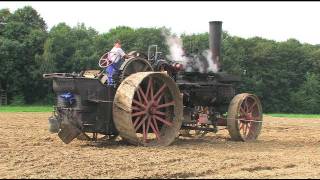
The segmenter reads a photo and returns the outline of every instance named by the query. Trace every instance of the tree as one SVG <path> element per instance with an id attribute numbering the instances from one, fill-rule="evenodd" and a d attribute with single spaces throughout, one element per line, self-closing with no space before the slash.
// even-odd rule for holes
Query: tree
<path id="1" fill-rule="evenodd" d="M 10 71 L 1 71 L 0 80 L 9 93 L 9 100 L 12 100 L 15 95 L 22 96 L 27 103 L 31 103 L 38 98 L 34 96 L 37 90 L 42 91 L 38 88 L 39 77 L 35 70 L 38 69 L 38 65 L 35 60 L 36 54 L 43 54 L 43 44 L 46 38 L 46 26 L 44 21 L 36 11 L 32 7 L 28 6 L 17 10 L 12 14 L 5 10 L 1 10 L 1 20 L 6 22 L 1 30 L 1 48 L 2 50 L 1 57 Z"/>
<path id="2" fill-rule="evenodd" d="M 290 93 L 290 96 L 292 104 L 291 108 L 292 108 L 294 112 L 299 113 L 314 113 L 312 114 L 320 113 L 320 108 L 319 110 L 320 102 L 320 80 L 319 75 L 317 75 L 313 73 L 307 73 L 306 76 L 306 80 L 301 86 L 298 91 Z"/>
<path id="3" fill-rule="evenodd" d="M 79 72 L 87 69 L 98 68 L 97 64 L 99 57 L 99 50 L 95 46 L 95 42 L 97 38 L 98 33 L 91 28 L 86 28 L 84 24 L 80 24 L 77 26 L 72 28 L 64 23 L 60 23 L 52 28 L 49 33 L 49 36 L 45 43 L 44 47 L 43 60 L 43 69 L 46 73 L 53 72 Z"/>

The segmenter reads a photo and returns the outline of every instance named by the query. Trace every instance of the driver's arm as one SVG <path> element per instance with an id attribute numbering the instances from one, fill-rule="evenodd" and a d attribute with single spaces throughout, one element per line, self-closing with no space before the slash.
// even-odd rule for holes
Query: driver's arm
<path id="1" fill-rule="evenodd" d="M 130 57 L 121 49 L 119 49 L 118 52 L 120 54 L 122 58 L 127 59 Z"/>
<path id="2" fill-rule="evenodd" d="M 125 59 L 128 59 L 130 56 L 126 54 L 123 56 Z"/>

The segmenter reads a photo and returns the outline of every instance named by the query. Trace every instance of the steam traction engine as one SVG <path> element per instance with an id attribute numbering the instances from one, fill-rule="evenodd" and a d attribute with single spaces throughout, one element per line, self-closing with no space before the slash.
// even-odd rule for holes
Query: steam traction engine
<path id="1" fill-rule="evenodd" d="M 63 143 L 69 143 L 75 138 L 90 138 L 87 133 L 92 133 L 95 140 L 98 133 L 106 136 L 104 137 L 110 139 L 119 135 L 124 139 L 132 144 L 148 146 L 157 145 L 165 146 L 171 144 L 178 135 L 186 136 L 203 135 L 208 132 L 217 132 L 219 126 L 226 126 L 232 139 L 238 141 L 248 141 L 255 140 L 261 131 L 262 123 L 262 109 L 260 101 L 255 95 L 246 93 L 235 95 L 234 83 L 239 82 L 239 78 L 220 72 L 215 73 L 211 72 L 204 73 L 184 71 L 181 64 L 160 58 L 157 46 L 149 46 L 148 56 L 132 51 L 132 56 L 121 65 L 119 73 L 112 77 L 117 84 L 111 85 L 106 84 L 107 76 L 101 71 L 86 71 L 78 74 L 60 73 L 44 74 L 44 78 L 53 79 L 53 89 L 57 96 L 57 102 L 54 108 L 54 115 L 49 118 L 50 132 L 57 132 Z M 210 23 L 210 46 L 213 62 L 219 65 L 222 21 L 214 21 Z M 99 65 L 104 68 L 104 55 L 100 60 Z M 152 49 L 156 49 L 153 53 Z"/>

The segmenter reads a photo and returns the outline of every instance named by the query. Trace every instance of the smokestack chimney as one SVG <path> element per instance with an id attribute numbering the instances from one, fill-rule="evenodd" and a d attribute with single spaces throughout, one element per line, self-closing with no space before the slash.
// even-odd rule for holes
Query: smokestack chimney
<path id="1" fill-rule="evenodd" d="M 212 56 L 212 59 L 213 63 L 217 65 L 217 66 L 218 72 L 220 68 L 221 54 L 221 47 L 222 25 L 222 21 L 210 21 L 209 24 L 209 45 Z"/>

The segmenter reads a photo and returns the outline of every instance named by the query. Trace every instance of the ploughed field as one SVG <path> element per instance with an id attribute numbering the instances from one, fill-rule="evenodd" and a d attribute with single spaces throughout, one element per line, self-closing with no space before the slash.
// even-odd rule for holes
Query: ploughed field
<path id="1" fill-rule="evenodd" d="M 221 130 L 216 134 L 209 133 L 205 137 L 199 138 L 180 137 L 169 147 L 138 147 L 130 145 L 119 139 L 114 142 L 95 142 L 81 141 L 76 139 L 66 146 L 56 135 L 48 132 L 48 119 L 51 113 L 34 113 L 30 112 L 18 113 L 1 112 L 0 117 L 0 178 L 320 178 L 320 119 L 310 118 L 305 119 L 299 118 L 279 118 L 264 116 L 264 122 L 261 134 L 257 142 L 234 142 L 230 140 L 227 130 Z"/>

